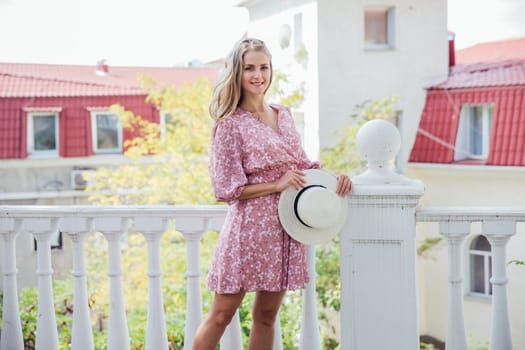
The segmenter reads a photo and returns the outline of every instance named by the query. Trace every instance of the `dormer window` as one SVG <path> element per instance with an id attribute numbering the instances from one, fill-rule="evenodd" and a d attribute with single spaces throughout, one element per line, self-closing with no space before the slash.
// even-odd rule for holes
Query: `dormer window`
<path id="1" fill-rule="evenodd" d="M 57 112 L 33 112 L 28 113 L 27 134 L 27 145 L 28 155 L 31 157 L 58 157 L 59 153 L 59 120 Z"/>
<path id="2" fill-rule="evenodd" d="M 93 151 L 98 154 L 103 153 L 122 153 L 122 129 L 118 115 L 109 111 L 91 111 L 92 123 L 92 133 Z"/>
<path id="3" fill-rule="evenodd" d="M 468 104 L 463 106 L 460 115 L 460 119 L 456 141 L 454 159 L 455 161 L 469 159 L 486 159 L 488 155 L 490 142 L 490 135 L 492 123 L 493 106 L 485 104 L 483 105 Z"/>

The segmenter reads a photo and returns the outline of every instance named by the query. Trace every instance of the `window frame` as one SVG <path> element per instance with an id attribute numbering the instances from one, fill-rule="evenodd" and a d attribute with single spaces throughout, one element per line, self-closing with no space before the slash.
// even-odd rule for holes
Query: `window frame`
<path id="1" fill-rule="evenodd" d="M 60 129 L 59 120 L 59 112 L 49 111 L 47 112 L 44 111 L 40 112 L 27 112 L 27 151 L 28 157 L 32 158 L 49 157 L 59 157 L 60 143 L 59 133 Z M 35 150 L 34 137 L 34 118 L 42 117 L 46 117 L 49 116 L 53 116 L 55 121 L 55 150 Z"/>
<path id="2" fill-rule="evenodd" d="M 166 140 L 166 135 L 167 131 L 166 129 L 167 123 L 167 119 L 172 118 L 173 118 L 173 114 L 169 112 L 161 112 L 160 115 L 160 128 L 161 140 L 164 141 Z"/>
<path id="3" fill-rule="evenodd" d="M 92 146 L 94 154 L 108 154 L 123 153 L 123 129 L 117 114 L 109 110 L 97 110 L 90 112 L 91 116 L 92 140 Z M 99 149 L 98 147 L 97 116 L 100 115 L 111 115 L 117 117 L 117 129 L 118 147 L 110 149 Z"/>
<path id="4" fill-rule="evenodd" d="M 395 49 L 396 26 L 395 19 L 396 15 L 396 11 L 394 6 L 365 6 L 363 14 L 363 39 L 364 47 L 365 51 L 380 51 L 391 50 Z M 386 43 L 382 44 L 375 44 L 367 43 L 366 39 L 367 29 L 366 31 L 367 23 L 366 19 L 367 11 L 378 11 L 382 10 L 386 12 Z"/>
<path id="5" fill-rule="evenodd" d="M 494 104 L 490 103 L 466 103 L 461 106 L 458 128 L 456 138 L 454 157 L 455 161 L 468 159 L 483 160 L 487 160 L 490 149 L 490 140 L 494 115 Z M 481 119 L 482 123 L 482 150 L 481 154 L 475 154 L 472 145 L 473 140 L 471 131 L 472 127 L 472 112 L 474 108 L 482 108 L 482 114 Z"/>
<path id="6" fill-rule="evenodd" d="M 492 278 L 492 264 L 493 254 L 492 247 L 489 241 L 490 251 L 478 250 L 472 248 L 472 245 L 476 243 L 478 239 L 482 237 L 488 241 L 486 237 L 480 234 L 476 234 L 468 243 L 467 248 L 467 259 L 466 257 L 467 265 L 467 273 L 468 277 L 466 285 L 466 295 L 469 297 L 490 301 L 493 294 L 493 290 L 490 279 Z M 483 256 L 483 275 L 484 293 L 477 292 L 473 290 L 473 280 L 475 271 L 472 258 L 475 256 Z"/>

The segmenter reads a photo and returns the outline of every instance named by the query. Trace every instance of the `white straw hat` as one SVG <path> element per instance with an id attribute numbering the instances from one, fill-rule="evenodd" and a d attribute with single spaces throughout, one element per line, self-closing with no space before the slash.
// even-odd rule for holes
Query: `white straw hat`
<path id="1" fill-rule="evenodd" d="M 334 175 L 319 169 L 310 169 L 304 171 L 306 175 L 305 179 L 307 183 L 302 189 L 297 190 L 292 186 L 289 187 L 280 194 L 278 210 L 280 221 L 285 230 L 291 237 L 304 244 L 311 245 L 325 243 L 331 240 L 335 235 L 339 233 L 345 222 L 348 210 L 348 203 L 346 197 L 341 197 L 336 193 L 337 179 Z"/>

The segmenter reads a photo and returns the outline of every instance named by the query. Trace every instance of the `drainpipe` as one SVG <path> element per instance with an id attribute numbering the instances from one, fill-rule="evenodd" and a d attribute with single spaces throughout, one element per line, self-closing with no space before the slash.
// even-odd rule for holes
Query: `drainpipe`
<path id="1" fill-rule="evenodd" d="M 415 208 L 424 191 L 423 182 L 404 177 L 394 171 L 394 159 L 400 147 L 401 140 L 400 133 L 392 123 L 384 120 L 373 120 L 366 123 L 357 133 L 357 150 L 368 161 L 368 168 L 364 173 L 353 178 L 354 189 L 349 198 L 349 216 L 341 234 L 341 349 L 349 350 L 392 349 L 419 350 L 419 338 L 417 314 Z"/>

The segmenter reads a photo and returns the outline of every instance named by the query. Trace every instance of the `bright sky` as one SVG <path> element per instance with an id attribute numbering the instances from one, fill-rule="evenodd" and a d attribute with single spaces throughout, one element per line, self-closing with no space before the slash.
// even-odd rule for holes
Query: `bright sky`
<path id="1" fill-rule="evenodd" d="M 0 0 L 0 62 L 19 62 L 81 64 L 91 65 L 104 58 L 112 65 L 143 66 L 168 66 L 185 63 L 195 58 L 205 61 L 217 59 L 226 55 L 232 45 L 247 30 L 248 14 L 245 9 L 234 7 L 235 0 L 18 0 Z M 525 0 L 449 0 L 449 30 L 456 32 L 456 48 L 462 48 L 480 42 L 516 37 L 525 37 Z"/>
<path id="2" fill-rule="evenodd" d="M 233 6 L 234 1 L 229 0 L 34 0 L 0 0 L 0 62 L 23 62 L 77 64 L 94 64 L 104 57 L 110 65 L 139 66 L 171 66 L 175 64 L 185 63 L 195 58 L 205 61 L 212 60 L 225 56 L 235 41 L 239 39 L 246 30 L 248 19 L 247 10 Z"/>

